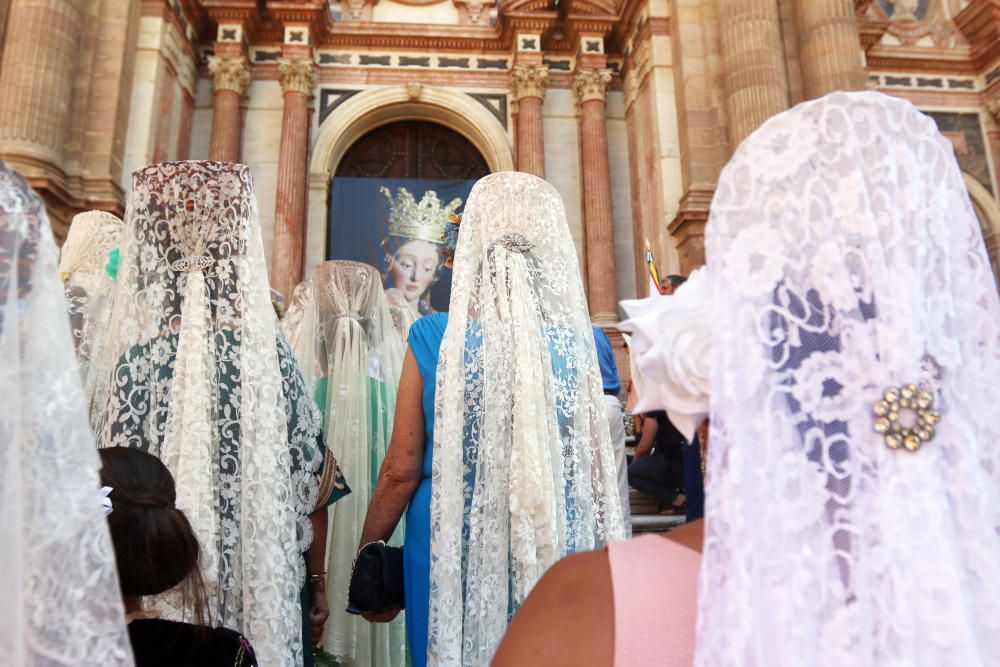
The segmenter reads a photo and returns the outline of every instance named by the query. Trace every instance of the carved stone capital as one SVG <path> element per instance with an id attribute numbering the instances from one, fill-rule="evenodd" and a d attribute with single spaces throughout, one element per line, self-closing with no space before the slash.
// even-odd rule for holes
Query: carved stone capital
<path id="1" fill-rule="evenodd" d="M 533 97 L 544 98 L 544 92 L 547 85 L 548 67 L 544 65 L 535 65 L 529 66 L 515 65 L 511 72 L 510 91 L 515 102 L 526 97 Z"/>
<path id="2" fill-rule="evenodd" d="M 578 71 L 574 77 L 573 90 L 579 104 L 595 100 L 602 102 L 606 101 L 607 90 L 612 78 L 611 70 L 604 69 L 588 69 Z"/>
<path id="3" fill-rule="evenodd" d="M 986 108 L 999 128 L 1000 126 L 1000 96 L 998 96 L 986 102 Z"/>
<path id="4" fill-rule="evenodd" d="M 251 83 L 251 73 L 246 57 L 225 57 L 211 56 L 208 60 L 208 69 L 211 75 L 215 90 L 229 90 L 237 92 L 241 96 L 245 93 Z"/>
<path id="5" fill-rule="evenodd" d="M 279 76 L 279 82 L 283 92 L 298 92 L 311 96 L 315 87 L 317 75 L 315 63 L 310 59 L 303 58 L 293 59 L 282 58 L 278 60 Z"/>

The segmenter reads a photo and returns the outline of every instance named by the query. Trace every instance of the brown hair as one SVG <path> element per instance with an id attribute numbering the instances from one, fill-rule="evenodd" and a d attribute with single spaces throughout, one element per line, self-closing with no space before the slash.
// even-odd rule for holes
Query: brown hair
<path id="1" fill-rule="evenodd" d="M 115 552 L 122 594 L 126 597 L 139 597 L 159 594 L 183 584 L 181 589 L 185 611 L 193 612 L 195 623 L 206 623 L 207 599 L 199 565 L 200 546 L 186 515 L 174 506 L 176 495 L 174 479 L 164 464 L 156 457 L 141 451 L 125 447 L 99 449 L 102 465 L 100 473 L 102 485 L 112 487 L 109 495 L 113 508 L 108 521 Z"/>

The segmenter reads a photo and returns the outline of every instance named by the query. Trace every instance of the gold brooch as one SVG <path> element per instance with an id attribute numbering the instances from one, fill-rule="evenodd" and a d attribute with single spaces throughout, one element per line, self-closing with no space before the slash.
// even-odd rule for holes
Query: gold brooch
<path id="1" fill-rule="evenodd" d="M 931 392 L 911 383 L 900 387 L 890 387 L 886 389 L 881 399 L 875 403 L 873 411 L 875 415 L 874 430 L 883 435 L 887 446 L 892 449 L 904 448 L 912 452 L 917 451 L 923 444 L 932 440 L 935 435 L 934 427 L 941 419 L 940 413 L 934 409 L 934 398 Z M 905 419 L 905 423 L 901 419 L 901 414 Z"/>

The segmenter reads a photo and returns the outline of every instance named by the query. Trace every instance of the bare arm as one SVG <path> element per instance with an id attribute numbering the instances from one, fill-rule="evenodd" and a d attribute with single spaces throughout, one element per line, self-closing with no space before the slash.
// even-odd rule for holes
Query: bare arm
<path id="1" fill-rule="evenodd" d="M 359 546 L 378 540 L 388 540 L 420 483 L 425 441 L 422 401 L 423 384 L 417 364 L 411 350 L 407 349 L 399 383 L 393 431 L 386 454 L 380 469 L 375 491 L 366 515 Z"/>
<path id="2" fill-rule="evenodd" d="M 547 571 L 517 612 L 494 657 L 491 667 L 519 667 L 525 665 L 544 665 L 552 667 L 587 665 L 597 667 L 612 666 L 614 643 L 614 609 L 610 568 L 607 555 L 604 551 L 577 553 L 560 561 Z"/>
<path id="3" fill-rule="evenodd" d="M 313 528 L 313 541 L 305 554 L 307 576 L 324 575 L 327 540 L 328 513 L 326 506 L 311 513 L 309 518 Z M 310 579 L 307 585 L 310 590 L 310 606 L 309 613 L 312 645 L 317 645 L 321 640 L 323 629 L 329 615 L 329 610 L 326 598 L 325 578 Z"/>
<path id="4" fill-rule="evenodd" d="M 643 421 L 641 437 L 634 454 L 633 460 L 641 458 L 650 454 L 653 447 L 658 429 L 658 424 L 655 417 L 646 416 Z"/>

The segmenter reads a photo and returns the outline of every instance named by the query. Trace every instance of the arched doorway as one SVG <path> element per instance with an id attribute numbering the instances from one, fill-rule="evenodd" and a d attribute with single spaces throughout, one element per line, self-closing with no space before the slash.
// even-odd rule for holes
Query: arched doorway
<path id="1" fill-rule="evenodd" d="M 374 266 L 382 273 L 385 287 L 394 289 L 392 296 L 405 304 L 415 317 L 447 309 L 450 296 L 451 272 L 447 262 L 453 251 L 456 236 L 449 220 L 452 213 L 460 213 L 475 181 L 491 172 L 486 160 L 469 139 L 449 127 L 426 120 L 400 120 L 376 127 L 360 137 L 344 152 L 331 178 L 327 226 L 327 258 L 361 261 Z"/>
<path id="2" fill-rule="evenodd" d="M 512 139 L 506 126 L 481 103 L 466 93 L 450 88 L 410 83 L 386 86 L 374 86 L 353 95 L 329 114 L 320 126 L 311 151 L 308 192 L 308 214 L 306 234 L 306 272 L 326 257 L 328 248 L 329 208 L 331 176 L 336 173 L 347 151 L 360 139 L 375 130 L 397 121 L 421 120 L 439 124 L 456 132 L 470 141 L 487 163 L 490 172 L 514 170 Z"/>
<path id="3" fill-rule="evenodd" d="M 440 124 L 427 121 L 411 120 L 393 122 L 370 131 L 359 139 L 347 150 L 336 169 L 335 177 L 399 178 L 450 180 L 479 179 L 490 172 L 487 162 L 472 143 L 457 132 Z"/>
<path id="4" fill-rule="evenodd" d="M 980 224 L 985 244 L 995 279 L 1000 287 L 1000 206 L 992 196 L 989 190 L 967 172 L 962 173 L 968 190 L 973 207 Z"/>

